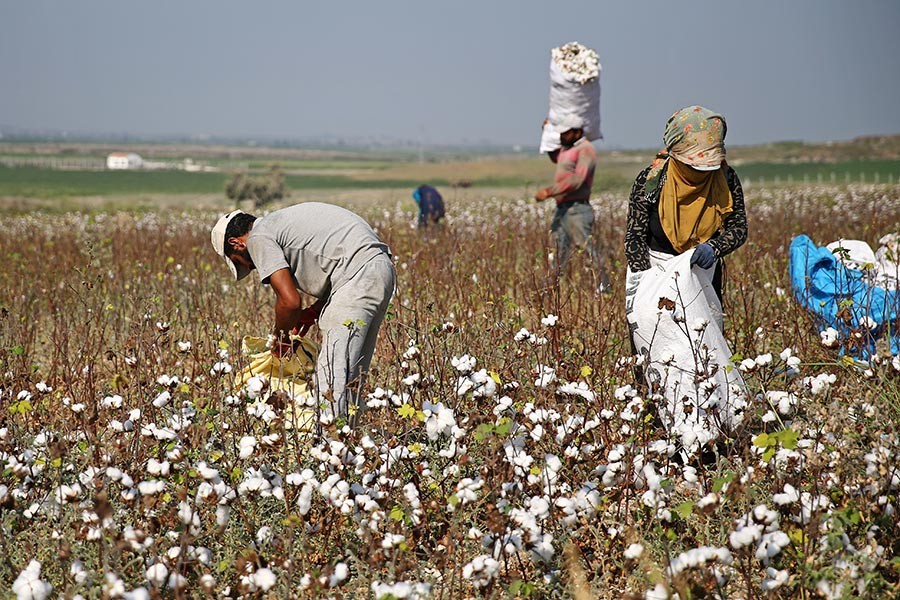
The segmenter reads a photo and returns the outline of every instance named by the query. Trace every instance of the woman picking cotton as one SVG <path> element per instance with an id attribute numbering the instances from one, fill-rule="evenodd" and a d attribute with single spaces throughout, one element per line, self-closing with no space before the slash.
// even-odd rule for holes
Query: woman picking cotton
<path id="1" fill-rule="evenodd" d="M 660 418 L 670 433 L 677 435 L 686 454 L 691 454 L 731 431 L 740 421 L 746 403 L 744 385 L 736 369 L 725 369 L 731 355 L 722 330 L 722 258 L 744 244 L 748 235 L 743 193 L 737 174 L 725 161 L 725 118 L 702 106 L 690 106 L 676 111 L 667 121 L 664 135 L 665 151 L 637 176 L 629 199 L 625 245 L 628 266 L 626 311 L 635 352 L 639 356 L 651 395 L 659 400 Z"/>

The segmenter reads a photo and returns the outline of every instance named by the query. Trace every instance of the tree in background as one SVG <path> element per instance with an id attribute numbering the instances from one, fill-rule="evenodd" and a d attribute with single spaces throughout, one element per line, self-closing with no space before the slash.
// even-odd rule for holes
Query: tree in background
<path id="1" fill-rule="evenodd" d="M 236 207 L 243 201 L 252 200 L 256 208 L 275 201 L 283 199 L 286 195 L 285 176 L 279 164 L 272 164 L 267 174 L 257 177 L 253 177 L 242 171 L 236 172 L 232 178 L 226 183 L 225 190 L 226 196 L 235 202 Z"/>

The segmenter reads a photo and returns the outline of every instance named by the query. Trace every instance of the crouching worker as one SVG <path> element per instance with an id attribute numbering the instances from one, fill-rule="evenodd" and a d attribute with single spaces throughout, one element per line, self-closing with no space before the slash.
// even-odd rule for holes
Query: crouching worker
<path id="1" fill-rule="evenodd" d="M 441 223 L 445 216 L 445 210 L 443 198 L 439 192 L 433 187 L 426 185 L 421 185 L 414 190 L 412 195 L 418 207 L 418 228 L 424 228 L 430 225 L 436 225 Z"/>
<path id="2" fill-rule="evenodd" d="M 322 400 L 329 402 L 331 415 L 338 418 L 352 416 L 360 405 L 361 390 L 375 349 L 377 335 L 395 287 L 395 273 L 389 250 L 365 220 L 350 211 L 330 204 L 310 202 L 288 207 L 259 218 L 236 209 L 222 217 L 212 230 L 211 239 L 215 251 L 224 258 L 236 280 L 244 279 L 255 268 L 262 284 L 270 285 L 276 294 L 273 355 L 286 356 L 294 351 L 290 335 L 303 335 L 316 322 L 322 335 L 322 345 L 317 359 L 315 385 Z M 299 291 L 318 299 L 303 309 Z"/>

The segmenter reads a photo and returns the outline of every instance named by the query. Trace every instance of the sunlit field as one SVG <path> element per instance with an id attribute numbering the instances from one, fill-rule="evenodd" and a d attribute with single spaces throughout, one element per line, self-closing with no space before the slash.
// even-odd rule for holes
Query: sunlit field
<path id="1" fill-rule="evenodd" d="M 218 212 L 110 213 L 0 216 L 5 241 L 0 272 L 0 596 L 15 588 L 34 598 L 278 597 L 323 598 L 886 598 L 900 595 L 900 358 L 881 354 L 867 366 L 855 365 L 821 343 L 820 326 L 792 299 L 787 270 L 789 241 L 804 232 L 820 245 L 842 237 L 876 241 L 900 225 L 900 186 L 856 185 L 774 187 L 746 186 L 750 241 L 727 260 L 725 332 L 751 394 L 744 424 L 726 443 L 684 463 L 657 418 L 653 397 L 635 374 L 624 315 L 625 192 L 605 192 L 594 197 L 597 241 L 611 267 L 614 293 L 598 296 L 586 261 L 577 255 L 558 289 L 550 279 L 549 204 L 470 189 L 453 194 L 446 228 L 424 235 L 415 229 L 412 199 L 391 197 L 357 206 L 393 250 L 399 283 L 381 333 L 357 428 L 328 422 L 307 438 L 284 426 L 284 399 L 232 384 L 247 360 L 240 355 L 241 336 L 269 333 L 274 295 L 254 282 L 235 284 L 208 242 Z"/>

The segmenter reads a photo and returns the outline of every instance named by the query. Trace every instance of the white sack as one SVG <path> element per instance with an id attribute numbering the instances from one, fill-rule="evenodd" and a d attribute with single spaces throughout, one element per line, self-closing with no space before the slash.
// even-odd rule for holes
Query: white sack
<path id="1" fill-rule="evenodd" d="M 638 354 L 644 357 L 643 369 L 650 391 L 650 399 L 656 399 L 661 420 L 670 434 L 679 439 L 685 451 L 692 454 L 700 447 L 733 430 L 743 420 L 743 410 L 746 405 L 746 389 L 737 368 L 729 361 L 732 355 L 722 331 L 722 308 L 712 284 L 714 269 L 703 269 L 689 265 L 693 250 L 674 257 L 661 253 L 651 252 L 651 268 L 643 272 L 627 272 L 626 303 L 626 316 Z M 675 309 L 659 308 L 664 298 L 675 302 Z"/>
<path id="2" fill-rule="evenodd" d="M 837 260 L 849 269 L 857 270 L 863 272 L 863 279 L 870 284 L 889 290 L 896 290 L 900 285 L 900 263 L 897 259 L 900 254 L 900 241 L 897 234 L 889 234 L 882 237 L 879 241 L 882 245 L 875 252 L 866 241 L 841 239 L 827 244 L 826 248 L 832 252 Z"/>
<path id="3" fill-rule="evenodd" d="M 826 248 L 834 254 L 836 259 L 850 269 L 861 270 L 868 265 L 870 269 L 876 261 L 875 253 L 867 242 L 859 240 L 849 240 L 841 239 L 827 244 Z"/>
<path id="4" fill-rule="evenodd" d="M 584 76 L 574 73 L 568 74 L 558 65 L 556 60 L 550 59 L 550 87 L 548 121 L 543 128 L 540 149 L 540 153 L 549 152 L 560 148 L 560 136 L 559 124 L 563 116 L 574 115 L 581 117 L 585 121 L 584 135 L 590 142 L 602 138 L 600 123 L 600 67 L 597 63 L 597 76 L 584 81 Z"/>

